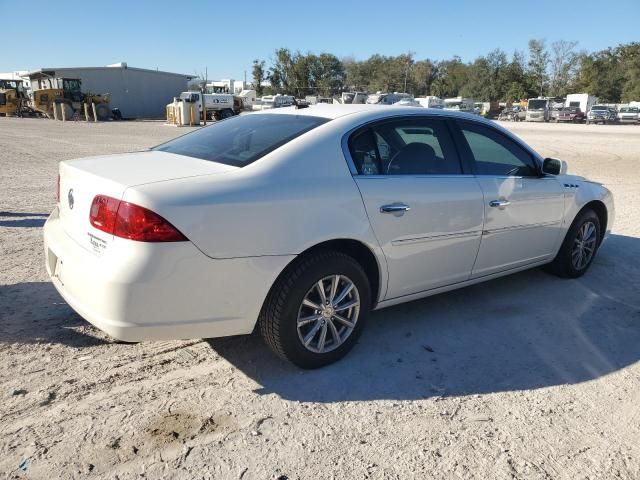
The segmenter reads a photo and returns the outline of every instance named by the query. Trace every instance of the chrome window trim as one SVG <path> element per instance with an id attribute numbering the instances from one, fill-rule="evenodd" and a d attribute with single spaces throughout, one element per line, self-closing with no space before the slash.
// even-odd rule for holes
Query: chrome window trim
<path id="1" fill-rule="evenodd" d="M 406 113 L 390 115 L 370 120 L 350 129 L 344 133 L 341 139 L 341 148 L 349 169 L 352 175 L 363 178 L 374 177 L 374 175 L 363 175 L 358 172 L 349 150 L 349 138 L 354 132 L 370 125 L 389 120 L 395 120 L 408 117 L 421 117 L 427 119 L 437 119 L 454 121 L 471 122 L 496 130 L 498 134 L 505 136 L 527 152 L 538 165 L 541 172 L 543 157 L 517 136 L 502 126 L 490 120 L 446 113 L 440 111 L 427 113 L 418 111 L 414 113 Z M 494 175 L 481 175 L 453 174 L 448 176 L 459 178 L 459 177 L 468 176 L 497 177 Z M 375 175 L 383 177 L 411 177 L 417 175 Z M 547 178 L 534 176 L 526 177 L 519 177 L 499 176 L 499 178 Z M 436 178 L 436 175 L 418 175 L 423 177 Z M 455 145 L 455 137 L 453 141 Z"/>
<path id="2" fill-rule="evenodd" d="M 408 178 L 423 178 L 427 179 L 442 178 L 475 178 L 474 174 L 436 174 L 432 175 L 426 174 L 406 174 L 384 175 L 376 174 L 378 175 L 368 175 L 356 174 L 357 179 L 362 179 L 383 180 L 387 179 Z"/>

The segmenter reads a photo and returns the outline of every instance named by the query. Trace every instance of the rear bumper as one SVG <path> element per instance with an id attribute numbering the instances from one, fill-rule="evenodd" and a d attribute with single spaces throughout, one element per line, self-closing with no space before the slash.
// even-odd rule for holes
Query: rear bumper
<path id="1" fill-rule="evenodd" d="M 101 255 L 87 250 L 66 234 L 55 210 L 44 225 L 44 239 L 47 271 L 55 287 L 69 305 L 85 319 L 114 338 L 127 341 L 161 340 L 216 337 L 251 333 L 266 295 L 276 277 L 294 256 L 279 256 L 227 259 L 223 260 L 207 257 L 190 242 L 162 243 L 144 243 L 115 238 Z"/>

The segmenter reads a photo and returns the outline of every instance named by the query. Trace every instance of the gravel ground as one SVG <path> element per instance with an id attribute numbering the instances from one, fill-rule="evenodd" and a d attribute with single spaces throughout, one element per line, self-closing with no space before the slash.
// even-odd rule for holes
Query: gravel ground
<path id="1" fill-rule="evenodd" d="M 156 144 L 184 132 L 155 122 L 92 124 L 0 118 L 0 472 L 10 478 L 88 478 L 345 479 L 467 478 L 490 479 L 639 479 L 640 475 L 640 209 L 640 127 L 533 124 L 505 124 L 542 153 L 569 161 L 569 171 L 606 183 L 614 192 L 618 211 L 613 234 L 584 278 L 565 281 L 534 270 L 374 313 L 356 349 L 343 361 L 318 371 L 303 372 L 275 358 L 255 336 L 211 340 L 118 344 L 85 322 L 66 305 L 46 279 L 41 228 L 53 206 L 58 161 L 93 154 L 130 151 Z"/>

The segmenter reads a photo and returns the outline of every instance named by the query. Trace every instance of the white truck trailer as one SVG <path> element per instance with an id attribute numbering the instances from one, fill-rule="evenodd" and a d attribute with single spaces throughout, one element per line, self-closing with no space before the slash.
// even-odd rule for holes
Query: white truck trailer
<path id="1" fill-rule="evenodd" d="M 588 93 L 582 93 L 578 94 L 568 94 L 565 101 L 565 107 L 576 107 L 580 108 L 581 112 L 586 115 L 588 113 L 592 106 L 596 104 L 598 100 L 597 97 L 589 95 Z"/>
<path id="2" fill-rule="evenodd" d="M 444 110 L 458 111 L 470 113 L 477 113 L 475 110 L 475 100 L 458 96 L 459 97 L 447 98 L 444 101 Z"/>
<path id="3" fill-rule="evenodd" d="M 443 109 L 445 106 L 445 102 L 440 98 L 436 96 L 427 96 L 425 97 L 421 97 L 415 98 L 416 102 L 420 103 L 423 107 L 428 108 L 436 108 Z"/>

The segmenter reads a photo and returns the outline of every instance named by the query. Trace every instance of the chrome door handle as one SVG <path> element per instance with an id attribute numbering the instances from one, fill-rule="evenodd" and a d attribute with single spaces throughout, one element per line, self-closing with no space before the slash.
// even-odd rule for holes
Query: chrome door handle
<path id="1" fill-rule="evenodd" d="M 511 202 L 507 200 L 493 200 L 489 202 L 489 206 L 492 207 L 497 207 L 502 208 L 507 206 L 511 204 Z"/>
<path id="2" fill-rule="evenodd" d="M 383 213 L 403 213 L 410 210 L 410 206 L 407 205 L 403 203 L 393 203 L 395 204 L 384 205 L 380 207 L 380 212 Z"/>

